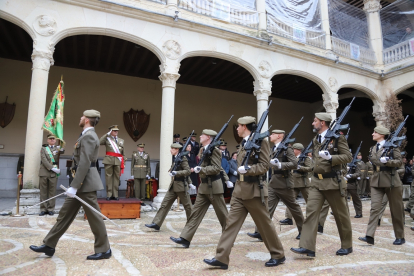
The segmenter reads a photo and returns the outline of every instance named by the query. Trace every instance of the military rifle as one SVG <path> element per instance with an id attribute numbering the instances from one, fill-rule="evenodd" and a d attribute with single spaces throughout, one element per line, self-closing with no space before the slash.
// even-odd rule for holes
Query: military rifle
<path id="1" fill-rule="evenodd" d="M 393 149 L 398 147 L 401 145 L 402 141 L 406 139 L 406 135 L 399 137 L 398 136 L 404 126 L 409 115 L 407 115 L 403 122 L 401 122 L 397 129 L 390 134 L 388 138 L 385 142 L 383 148 L 383 152 L 381 156 L 382 157 L 388 156 L 388 158 L 390 154 Z"/>
<path id="2" fill-rule="evenodd" d="M 300 120 L 292 129 L 288 134 L 289 135 L 284 136 L 283 140 L 281 141 L 276 149 L 276 153 L 273 156 L 273 158 L 277 158 L 282 151 L 287 150 L 289 144 L 295 142 L 295 138 L 291 138 L 299 126 L 304 117 L 303 116 Z"/>
<path id="3" fill-rule="evenodd" d="M 349 111 L 354 100 L 355 100 L 355 96 L 353 98 L 348 106 L 346 106 L 341 115 L 333 121 L 330 125 L 328 129 L 321 147 L 320 150 L 321 151 L 327 150 L 329 145 L 334 139 L 337 139 L 341 136 L 340 131 L 344 130 L 349 128 L 349 124 L 344 125 L 340 125 Z"/>
<path id="4" fill-rule="evenodd" d="M 347 141 L 349 137 L 350 128 L 348 128 L 347 134 L 344 136 Z"/>
<path id="5" fill-rule="evenodd" d="M 354 155 L 352 160 L 348 165 L 349 169 L 348 170 L 348 174 L 351 174 L 352 171 L 355 171 L 357 158 L 359 151 L 360 153 L 361 146 L 363 141 L 362 140 Z"/>
<path id="6" fill-rule="evenodd" d="M 181 163 L 182 161 L 183 156 L 187 155 L 189 153 L 186 150 L 187 147 L 190 142 L 192 136 L 194 132 L 194 129 L 191 133 L 191 134 L 186 141 L 183 147 L 180 152 L 179 152 L 175 158 L 174 163 L 174 165 L 172 169 L 171 168 L 171 172 L 176 170 Z"/>
<path id="7" fill-rule="evenodd" d="M 298 161 L 298 165 L 303 165 L 308 153 L 310 152 L 310 148 L 311 148 L 313 144 L 313 139 L 308 145 L 301 153 L 299 156 Z"/>

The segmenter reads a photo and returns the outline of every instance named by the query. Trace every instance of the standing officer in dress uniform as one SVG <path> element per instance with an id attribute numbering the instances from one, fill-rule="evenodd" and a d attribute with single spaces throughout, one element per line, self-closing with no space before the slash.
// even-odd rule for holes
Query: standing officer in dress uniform
<path id="1" fill-rule="evenodd" d="M 191 173 L 190 166 L 189 168 L 187 157 L 183 155 L 180 165 L 176 169 L 176 171 L 171 171 L 174 166 L 174 161 L 169 171 L 169 174 L 172 178 L 170 185 L 167 192 L 157 213 L 151 224 L 145 224 L 146 227 L 156 229 L 154 230 L 159 230 L 167 215 L 170 210 L 173 203 L 179 196 L 180 201 L 183 205 L 186 213 L 187 221 L 188 221 L 191 214 L 192 208 L 191 200 L 188 191 L 188 186 L 193 189 L 196 187 L 192 184 L 187 185 L 187 178 Z M 177 143 L 172 143 L 170 152 L 175 160 L 182 146 Z"/>
<path id="2" fill-rule="evenodd" d="M 228 161 L 229 161 L 231 157 L 230 158 L 230 154 L 227 148 L 227 142 L 224 141 L 224 139 L 220 139 L 221 143 L 219 147 L 220 150 L 222 154 L 222 157 L 226 159 Z"/>
<path id="3" fill-rule="evenodd" d="M 387 138 L 390 133 L 389 129 L 382 126 L 379 126 L 375 128 L 374 127 L 373 140 L 378 143 L 370 149 L 369 159 L 373 165 L 374 171 L 371 181 L 371 210 L 366 235 L 365 237 L 359 237 L 359 240 L 366 242 L 373 245 L 375 232 L 378 225 L 378 220 L 380 215 L 382 203 L 384 199 L 384 194 L 388 197 L 394 231 L 396 239 L 393 243 L 395 245 L 401 245 L 405 243 L 404 234 L 404 209 L 402 199 L 403 186 L 399 176 L 396 170 L 402 166 L 402 159 L 399 148 L 394 148 L 391 152 L 391 159 L 388 157 L 381 157 L 383 151 L 383 147 Z"/>
<path id="4" fill-rule="evenodd" d="M 182 147 L 183 145 L 180 140 L 180 134 L 175 134 L 173 135 L 174 141 L 173 143 L 177 143 L 181 145 Z"/>
<path id="5" fill-rule="evenodd" d="M 371 197 L 371 180 L 374 173 L 373 165 L 369 159 L 366 163 L 367 176 L 366 177 L 366 193 L 368 197 Z"/>
<path id="6" fill-rule="evenodd" d="M 117 125 L 113 125 L 109 128 L 109 132 L 100 138 L 100 145 L 105 145 L 106 149 L 106 154 L 103 160 L 105 171 L 106 184 L 107 192 L 107 200 L 116 199 L 114 200 L 119 200 L 118 193 L 120 182 L 120 176 L 123 172 L 124 168 L 124 164 L 126 159 L 124 155 L 124 140 L 118 137 L 119 129 Z"/>
<path id="7" fill-rule="evenodd" d="M 48 256 L 53 256 L 55 252 L 55 248 L 60 238 L 66 231 L 76 217 L 81 206 L 82 206 L 88 219 L 88 222 L 95 237 L 94 247 L 95 254 L 88 256 L 87 260 L 109 259 L 111 256 L 111 251 L 105 225 L 101 216 L 92 211 L 89 207 L 85 206 L 73 196 L 76 195 L 97 210 L 101 211 L 97 199 L 97 191 L 104 188 L 96 168 L 96 162 L 98 158 L 100 142 L 94 128 L 99 121 L 100 115 L 99 111 L 93 110 L 86 110 L 81 118 L 79 125 L 83 130 L 74 147 L 74 152 L 73 156 L 76 173 L 72 182 L 66 193 L 67 197 L 59 213 L 56 224 L 52 228 L 44 239 L 44 244 L 40 246 L 31 245 L 30 249 L 39 253 L 44 253 Z"/>
<path id="8" fill-rule="evenodd" d="M 132 155 L 131 166 L 131 178 L 134 178 L 134 182 L 135 198 L 143 200 L 146 198 L 146 179 L 150 179 L 151 171 L 150 162 L 150 158 L 149 154 L 144 151 L 145 144 L 141 143 L 137 145 L 137 151 L 134 151 Z M 145 206 L 145 204 L 143 203 L 140 205 Z"/>
<path id="9" fill-rule="evenodd" d="M 362 161 L 362 156 L 361 152 L 359 152 L 357 157 L 356 164 L 360 171 L 360 176 L 358 176 L 356 180 L 357 190 L 357 194 L 362 198 L 365 193 L 366 186 L 365 188 L 366 182 L 366 166 L 365 162 Z"/>
<path id="10" fill-rule="evenodd" d="M 63 153 L 65 151 L 58 146 L 55 146 L 56 141 L 56 137 L 53 135 L 48 135 L 47 140 L 48 144 L 44 144 L 41 149 L 40 156 L 41 154 L 41 163 L 39 171 L 39 177 L 40 199 L 41 202 L 46 200 L 51 197 L 55 196 L 56 191 L 56 187 L 60 170 L 58 167 L 58 160 L 57 160 L 60 150 Z M 55 203 L 55 199 L 52 199 L 40 205 L 40 212 L 39 216 L 43 216 L 47 214 L 54 215 Z"/>
<path id="11" fill-rule="evenodd" d="M 327 200 L 333 212 L 337 226 L 341 241 L 341 248 L 335 253 L 338 255 L 346 255 L 352 252 L 352 231 L 350 218 L 345 196 L 342 196 L 340 188 L 345 195 L 346 190 L 345 183 L 342 179 L 342 168 L 353 159 L 349 149 L 348 144 L 344 136 L 340 135 L 339 139 L 334 139 L 326 151 L 319 151 L 324 140 L 331 121 L 331 116 L 327 113 L 316 113 L 312 124 L 318 135 L 314 138 L 313 143 L 314 174 L 311 181 L 311 186 L 309 190 L 308 201 L 306 211 L 306 218 L 303 227 L 302 235 L 299 244 L 300 248 L 291 248 L 291 251 L 298 254 L 305 254 L 311 257 L 315 257 L 317 229 L 320 212 L 323 204 Z M 340 184 L 338 180 L 342 180 Z"/>
<path id="12" fill-rule="evenodd" d="M 233 193 L 230 211 L 227 218 L 227 224 L 225 229 L 220 238 L 216 251 L 216 256 L 212 259 L 204 259 L 204 262 L 212 266 L 220 267 L 222 269 L 227 269 L 230 260 L 229 256 L 235 240 L 249 212 L 255 222 L 265 244 L 271 255 L 271 259 L 264 264 L 268 267 L 277 266 L 285 262 L 285 256 L 282 244 L 279 239 L 272 221 L 269 216 L 268 197 L 268 190 L 267 185 L 263 185 L 263 190 L 260 189 L 259 183 L 265 179 L 265 176 L 269 168 L 270 150 L 269 142 L 265 138 L 261 143 L 261 148 L 260 153 L 252 153 L 248 163 L 249 169 L 246 170 L 242 163 L 246 153 L 244 146 L 256 123 L 256 118 L 249 116 L 238 118 L 238 126 L 237 131 L 239 136 L 243 138 L 237 157 L 239 179 L 236 183 Z M 264 204 L 262 203 L 261 192 L 263 192 L 264 198 Z"/>
<path id="13" fill-rule="evenodd" d="M 299 233 L 296 239 L 300 239 L 304 218 L 300 207 L 296 200 L 295 194 L 293 188 L 293 178 L 291 170 L 296 169 L 297 167 L 297 159 L 291 146 L 288 146 L 287 151 L 283 150 L 273 159 L 271 159 L 270 164 L 272 175 L 270 180 L 268 189 L 269 195 L 268 201 L 270 218 L 272 219 L 277 206 L 280 200 L 282 201 L 291 212 L 296 222 Z M 274 151 L 270 154 L 273 156 L 284 137 L 285 131 L 283 130 L 273 130 L 270 136 L 270 142 L 274 143 Z M 255 233 L 247 233 L 250 237 L 262 240 L 260 233 L 256 229 Z"/>
<path id="14" fill-rule="evenodd" d="M 307 157 L 302 165 L 298 165 L 296 170 L 293 170 L 293 177 L 295 198 L 297 198 L 299 192 L 301 193 L 306 203 L 307 203 L 310 183 L 309 178 L 309 173 L 313 170 L 311 158 Z M 304 149 L 304 146 L 300 143 L 295 143 L 292 147 L 295 155 L 298 160 L 301 153 Z M 286 208 L 286 219 L 279 222 L 293 226 L 292 215 L 288 208 Z"/>
<path id="15" fill-rule="evenodd" d="M 361 185 L 361 180 L 363 180 L 365 173 L 361 168 L 365 168 L 365 164 L 360 158 L 359 160 L 356 164 L 355 171 L 348 171 L 349 174 L 346 175 L 347 181 L 347 190 L 348 192 L 351 196 L 356 214 L 354 218 L 362 218 L 362 203 L 360 199 L 359 194 L 357 193 L 359 185 Z M 360 156 L 360 153 L 357 155 Z M 363 164 L 363 166 L 360 165 Z"/>
<path id="16" fill-rule="evenodd" d="M 193 135 L 190 134 L 189 136 L 191 140 L 190 141 L 191 145 L 192 145 L 191 149 L 191 153 L 195 155 L 193 156 L 197 156 L 199 152 L 200 148 L 200 146 L 198 142 L 196 140 L 196 135 L 198 134 L 194 133 L 193 134 Z"/>

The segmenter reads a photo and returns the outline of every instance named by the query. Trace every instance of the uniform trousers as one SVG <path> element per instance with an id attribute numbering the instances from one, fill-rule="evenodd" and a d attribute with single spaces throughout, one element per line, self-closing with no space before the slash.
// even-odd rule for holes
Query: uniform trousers
<path id="1" fill-rule="evenodd" d="M 323 227 L 326 220 L 327 216 L 329 212 L 329 207 L 330 207 L 328 202 L 329 201 L 325 200 L 321 209 L 321 211 L 319 217 L 319 225 L 321 225 Z"/>
<path id="2" fill-rule="evenodd" d="M 345 197 L 342 197 L 339 190 L 319 190 L 314 187 L 310 187 L 309 190 L 308 201 L 306 211 L 306 218 L 304 223 L 299 246 L 315 252 L 316 246 L 317 231 L 320 213 L 326 199 L 333 212 L 341 241 L 341 248 L 346 249 L 352 247 L 352 230 L 351 223 Z"/>
<path id="3" fill-rule="evenodd" d="M 107 197 L 113 197 L 118 198 L 118 192 L 120 181 L 120 165 L 118 165 L 104 164 L 105 171 L 106 185 L 107 193 Z"/>
<path id="4" fill-rule="evenodd" d="M 51 197 L 55 196 L 56 192 L 57 180 L 58 179 L 57 175 L 54 177 L 50 177 L 42 176 L 39 178 L 40 200 L 41 202 L 46 200 Z M 55 203 L 56 199 L 52 199 L 40 205 L 40 210 L 43 211 L 54 211 L 55 207 Z"/>
<path id="5" fill-rule="evenodd" d="M 143 201 L 146 197 L 146 178 L 134 178 L 134 183 L 135 197 L 138 199 L 142 199 Z"/>
<path id="6" fill-rule="evenodd" d="M 405 208 L 412 209 L 413 209 L 414 205 L 414 188 L 412 184 L 410 188 L 411 189 L 409 199 L 405 206 Z"/>
<path id="7" fill-rule="evenodd" d="M 101 216 L 92 211 L 91 209 L 74 198 L 67 197 L 60 211 L 56 222 L 43 241 L 45 245 L 55 248 L 60 238 L 66 231 L 76 217 L 81 206 L 83 207 L 88 220 L 88 222 L 94 235 L 95 239 L 94 245 L 95 253 L 103 253 L 108 251 L 110 247 L 105 224 Z M 97 201 L 97 193 L 95 192 L 85 192 L 87 193 L 78 192 L 76 195 L 97 210 L 100 211 L 99 205 Z"/>
<path id="8" fill-rule="evenodd" d="M 348 192 L 351 196 L 353 203 L 356 214 L 357 215 L 362 215 L 362 203 L 359 196 L 357 192 L 357 189 L 347 189 Z"/>
<path id="9" fill-rule="evenodd" d="M 191 215 L 186 224 L 179 237 L 186 239 L 188 241 L 192 241 L 193 237 L 204 217 L 211 203 L 212 204 L 219 221 L 222 227 L 223 232 L 226 226 L 226 219 L 228 212 L 224 199 L 223 194 L 214 194 L 212 199 L 209 194 L 197 194 L 196 200 L 192 210 Z"/>
<path id="10" fill-rule="evenodd" d="M 188 221 L 192 211 L 192 206 L 190 197 L 188 193 L 184 192 L 174 192 L 172 188 L 166 193 L 166 194 L 156 215 L 152 222 L 161 227 L 168 213 L 171 209 L 171 207 L 177 198 L 178 196 L 180 199 L 180 203 L 183 204 L 186 213 L 187 221 Z"/>
<path id="11" fill-rule="evenodd" d="M 371 205 L 370 216 L 367 229 L 366 236 L 374 237 L 376 229 L 378 225 L 378 221 L 380 217 L 381 207 L 383 205 L 384 195 L 387 195 L 389 202 L 394 233 L 396 238 L 404 238 L 404 208 L 403 204 L 402 195 L 403 187 L 401 186 L 399 187 L 387 188 L 383 188 L 371 187 Z"/>
<path id="12" fill-rule="evenodd" d="M 303 187 L 299 188 L 294 188 L 295 199 L 296 199 L 300 191 L 305 201 L 306 202 L 307 202 L 308 196 L 309 191 L 307 190 L 310 188 L 306 187 Z M 288 208 L 286 208 L 285 217 L 291 219 L 292 219 L 292 215 Z"/>
<path id="13" fill-rule="evenodd" d="M 230 211 L 227 218 L 226 227 L 220 238 L 216 251 L 215 259 L 228 265 L 230 260 L 229 256 L 235 240 L 249 212 L 260 233 L 266 247 L 270 253 L 271 258 L 278 259 L 282 258 L 285 256 L 282 244 L 279 239 L 272 221 L 269 216 L 269 211 L 267 197 L 265 197 L 265 205 L 262 204 L 260 197 L 256 197 L 246 200 L 240 198 L 232 197 Z"/>

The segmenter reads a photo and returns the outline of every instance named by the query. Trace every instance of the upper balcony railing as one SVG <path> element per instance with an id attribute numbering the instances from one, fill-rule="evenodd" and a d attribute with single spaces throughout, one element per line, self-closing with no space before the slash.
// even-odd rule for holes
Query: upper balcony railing
<path id="1" fill-rule="evenodd" d="M 410 46 L 410 41 L 412 41 L 413 40 L 408 40 L 390 47 L 383 50 L 383 54 L 384 64 L 387 64 L 395 62 L 401 60 L 410 56 L 414 55 L 414 51 Z"/>
<path id="2" fill-rule="evenodd" d="M 332 36 L 331 38 L 332 44 L 332 51 L 342 56 L 360 61 L 364 63 L 371 64 L 376 64 L 377 61 L 375 56 L 375 52 L 371 49 L 356 45 L 351 43 Z"/>
<path id="3" fill-rule="evenodd" d="M 226 21 L 236 24 L 255 29 L 259 28 L 258 27 L 259 19 L 257 11 L 244 9 L 239 9 L 235 7 L 225 6 L 220 6 L 220 10 L 216 8 L 212 0 L 179 0 L 178 7 L 183 9 L 203 15 L 215 18 L 219 20 Z"/>

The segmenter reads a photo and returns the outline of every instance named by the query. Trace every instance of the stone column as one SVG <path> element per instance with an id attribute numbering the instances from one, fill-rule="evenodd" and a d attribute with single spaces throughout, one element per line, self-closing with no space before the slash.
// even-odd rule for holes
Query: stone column
<path id="1" fill-rule="evenodd" d="M 385 111 L 385 102 L 380 101 L 376 100 L 373 100 L 374 104 L 373 107 L 373 111 L 372 115 L 374 116 L 376 123 L 377 126 L 385 126 L 385 125 L 387 118 Z"/>
<path id="2" fill-rule="evenodd" d="M 271 95 L 271 91 L 272 83 L 270 79 L 260 79 L 255 81 L 254 82 L 254 90 L 253 94 L 256 96 L 257 104 L 257 117 L 256 122 L 258 122 L 259 121 L 261 117 L 263 112 L 267 109 L 269 100 L 269 96 Z M 262 132 L 268 130 L 268 119 L 266 119 L 266 121 L 264 125 L 263 124 Z"/>
<path id="3" fill-rule="evenodd" d="M 329 19 L 328 4 L 328 0 L 319 0 L 320 9 L 321 15 L 322 29 L 325 33 L 325 38 L 326 48 L 327 50 L 331 50 L 332 49 L 330 31 Z"/>
<path id="4" fill-rule="evenodd" d="M 259 33 L 260 31 L 264 31 L 266 32 L 267 28 L 267 24 L 266 5 L 266 1 L 264 0 L 257 0 L 256 3 L 256 8 L 258 13 L 259 19 Z"/>
<path id="5" fill-rule="evenodd" d="M 364 6 L 363 10 L 365 11 L 367 17 L 368 29 L 371 47 L 375 53 L 377 60 L 377 65 L 383 65 L 383 46 L 382 31 L 380 18 L 380 14 L 379 12 L 382 7 L 379 0 L 363 0 Z"/>
<path id="6" fill-rule="evenodd" d="M 322 95 L 323 99 L 323 105 L 326 111 L 326 112 L 330 114 L 332 118 L 332 120 L 336 119 L 336 111 L 339 106 L 338 98 L 338 94 L 331 92 L 327 92 Z"/>
<path id="7" fill-rule="evenodd" d="M 179 64 L 174 71 L 167 71 L 165 65 L 161 65 L 161 74 L 159 78 L 162 82 L 162 104 L 160 146 L 160 161 L 159 182 L 158 195 L 154 199 L 154 206 L 159 208 L 164 198 L 171 180 L 171 178 L 168 173 L 172 163 L 172 158 L 170 152 L 170 146 L 173 141 L 174 121 L 174 112 L 175 96 L 176 82 L 180 76 L 178 73 Z"/>

